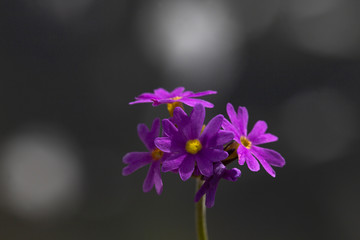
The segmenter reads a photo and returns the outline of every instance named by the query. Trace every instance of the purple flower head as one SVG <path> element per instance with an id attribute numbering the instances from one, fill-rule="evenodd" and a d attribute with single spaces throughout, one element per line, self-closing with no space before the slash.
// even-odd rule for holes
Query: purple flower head
<path id="1" fill-rule="evenodd" d="M 139 124 L 137 129 L 138 131 L 138 135 L 149 151 L 147 152 L 131 152 L 126 154 L 123 158 L 123 162 L 128 165 L 123 169 L 122 174 L 126 176 L 132 173 L 142 167 L 146 165 L 150 164 L 150 168 L 143 184 L 143 192 L 149 192 L 153 187 L 155 185 L 156 192 L 160 195 L 163 189 L 163 184 L 160 173 L 160 168 L 161 164 L 168 154 L 165 153 L 157 148 L 154 143 L 155 138 L 159 136 L 160 130 L 160 119 L 158 118 L 153 121 L 151 130 L 148 129 L 145 124 Z"/>
<path id="2" fill-rule="evenodd" d="M 211 90 L 195 93 L 191 91 L 185 91 L 184 87 L 177 87 L 171 93 L 162 88 L 155 89 L 153 93 L 144 93 L 135 98 L 137 101 L 130 102 L 129 105 L 140 103 L 152 103 L 153 106 L 157 106 L 161 104 L 169 104 L 179 102 L 187 105 L 193 107 L 197 104 L 201 104 L 208 108 L 212 108 L 214 105 L 207 101 L 200 99 L 193 99 L 202 96 L 218 93 L 215 91 L 211 91 Z"/>
<path id="3" fill-rule="evenodd" d="M 202 196 L 206 194 L 206 201 L 205 203 L 207 208 L 210 208 L 214 206 L 215 200 L 215 195 L 218 184 L 221 179 L 225 179 L 231 181 L 236 181 L 238 177 L 239 178 L 241 174 L 240 170 L 236 168 L 228 169 L 220 162 L 215 164 L 214 165 L 214 175 L 208 178 L 206 178 L 204 183 L 200 188 L 196 194 L 195 197 L 195 201 L 198 202 L 202 197 Z"/>
<path id="4" fill-rule="evenodd" d="M 171 155 L 163 162 L 162 169 L 165 172 L 178 169 L 180 178 L 184 181 L 190 178 L 194 171 L 195 164 L 202 175 L 209 177 L 213 174 L 213 163 L 223 160 L 228 156 L 227 152 L 223 150 L 223 145 L 233 139 L 233 135 L 231 132 L 220 130 L 224 117 L 220 115 L 215 116 L 202 131 L 205 114 L 205 107 L 201 104 L 197 104 L 189 116 L 181 108 L 177 107 L 174 111 L 174 115 L 171 121 L 167 119 L 163 120 L 163 128 L 165 137 L 160 137 L 155 140 L 155 145 L 164 152 L 171 153 Z"/>
<path id="5" fill-rule="evenodd" d="M 251 171 L 259 171 L 260 167 L 259 162 L 273 178 L 277 175 L 271 166 L 282 167 L 285 165 L 285 160 L 279 153 L 273 150 L 260 147 L 256 145 L 277 141 L 277 137 L 269 133 L 265 133 L 267 129 L 267 125 L 265 121 L 257 121 L 250 133 L 247 135 L 248 113 L 246 107 L 239 107 L 237 113 L 236 113 L 232 104 L 228 103 L 227 106 L 227 112 L 230 119 L 231 123 L 226 119 L 224 119 L 222 126 L 224 130 L 230 131 L 234 133 L 234 139 L 239 145 L 237 149 L 238 159 L 239 164 L 242 165 L 246 162 Z"/>

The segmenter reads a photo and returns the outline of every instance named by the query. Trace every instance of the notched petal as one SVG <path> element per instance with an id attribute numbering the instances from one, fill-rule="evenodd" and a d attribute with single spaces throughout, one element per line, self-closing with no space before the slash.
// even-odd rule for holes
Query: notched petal
<path id="1" fill-rule="evenodd" d="M 155 146 L 159 149 L 164 152 L 168 152 L 169 154 L 171 147 L 171 141 L 169 137 L 159 137 L 155 139 Z"/>

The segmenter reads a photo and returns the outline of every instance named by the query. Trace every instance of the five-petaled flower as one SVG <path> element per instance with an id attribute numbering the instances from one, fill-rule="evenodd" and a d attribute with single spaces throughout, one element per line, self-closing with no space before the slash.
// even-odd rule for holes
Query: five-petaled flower
<path id="1" fill-rule="evenodd" d="M 276 173 L 271 166 L 282 167 L 285 165 L 285 160 L 279 153 L 273 150 L 260 147 L 256 145 L 277 141 L 277 137 L 269 133 L 265 133 L 267 129 L 267 125 L 265 121 L 257 121 L 249 134 L 247 134 L 248 112 L 245 107 L 239 107 L 237 113 L 236 113 L 232 104 L 228 103 L 226 109 L 231 122 L 225 119 L 222 126 L 224 130 L 230 131 L 234 133 L 234 139 L 239 145 L 237 149 L 239 165 L 243 165 L 246 161 L 248 168 L 252 171 L 259 171 L 260 167 L 259 162 L 272 177 L 275 177 Z"/>
<path id="2" fill-rule="evenodd" d="M 205 109 L 203 105 L 197 104 L 189 116 L 179 107 L 175 109 L 172 121 L 167 119 L 163 120 L 163 128 L 165 137 L 160 137 L 155 140 L 155 144 L 160 150 L 172 154 L 163 162 L 162 171 L 165 172 L 178 169 L 179 174 L 181 179 L 184 181 L 190 178 L 194 172 L 195 162 L 199 171 L 203 176 L 209 177 L 213 175 L 213 164 L 225 159 L 229 154 L 223 150 L 223 145 L 233 139 L 233 134 L 228 131 L 224 131 L 220 129 L 224 119 L 223 115 L 218 115 L 214 117 L 202 131 L 205 114 Z"/>
<path id="3" fill-rule="evenodd" d="M 138 124 L 138 135 L 149 151 L 150 152 L 131 152 L 126 154 L 123 158 L 124 163 L 129 164 L 122 171 L 123 175 L 127 176 L 145 165 L 150 164 L 150 168 L 143 184 L 143 191 L 148 192 L 152 189 L 155 184 L 156 193 L 161 194 L 163 187 L 163 183 L 161 178 L 160 171 L 161 164 L 166 157 L 167 154 L 157 148 L 154 143 L 155 138 L 159 136 L 160 130 L 160 119 L 158 118 L 153 121 L 151 131 L 143 124 Z"/>
<path id="4" fill-rule="evenodd" d="M 206 194 L 206 201 L 205 203 L 206 207 L 210 208 L 214 206 L 215 200 L 215 195 L 218 184 L 221 179 L 225 179 L 231 181 L 236 181 L 238 177 L 239 178 L 241 174 L 240 170 L 236 168 L 228 169 L 220 162 L 221 163 L 216 163 L 214 166 L 214 173 L 211 177 L 207 178 L 196 194 L 195 197 L 195 201 L 198 202 L 202 197 L 202 196 Z"/>
<path id="5" fill-rule="evenodd" d="M 177 87 L 172 92 L 168 92 L 168 91 L 162 88 L 155 89 L 153 93 L 144 93 L 135 98 L 135 101 L 129 103 L 130 105 L 140 103 L 152 103 L 153 106 L 157 106 L 161 104 L 170 104 L 178 102 L 193 107 L 197 104 L 202 104 L 204 107 L 211 108 L 215 105 L 207 101 L 200 99 L 195 98 L 200 97 L 207 95 L 215 94 L 218 92 L 210 90 L 196 93 L 189 91 L 183 91 L 186 89 L 183 87 Z"/>

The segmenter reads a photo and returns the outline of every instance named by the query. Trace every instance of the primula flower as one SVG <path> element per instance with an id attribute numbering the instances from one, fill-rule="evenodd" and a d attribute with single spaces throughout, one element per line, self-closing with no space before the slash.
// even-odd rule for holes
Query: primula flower
<path id="1" fill-rule="evenodd" d="M 202 131 L 205 114 L 205 109 L 203 105 L 197 103 L 189 117 L 181 108 L 177 107 L 174 111 L 174 115 L 171 121 L 167 119 L 163 120 L 163 128 L 165 137 L 160 137 L 155 140 L 155 144 L 160 150 L 172 154 L 163 162 L 162 171 L 165 172 L 178 169 L 180 178 L 184 181 L 190 178 L 194 172 L 195 162 L 199 171 L 202 175 L 209 177 L 213 174 L 213 163 L 218 162 L 224 159 L 228 156 L 227 152 L 223 150 L 223 145 L 233 139 L 233 134 L 230 132 L 220 130 L 222 123 L 224 119 L 223 115 L 218 115 L 212 119 Z"/>
<path id="2" fill-rule="evenodd" d="M 277 175 L 271 166 L 282 167 L 285 165 L 285 160 L 279 153 L 273 150 L 260 147 L 256 145 L 277 141 L 277 137 L 269 133 L 265 133 L 267 129 L 267 125 L 265 121 L 257 121 L 250 133 L 247 135 L 248 113 L 246 107 L 239 107 L 237 113 L 236 113 L 232 104 L 228 103 L 227 106 L 227 112 L 231 122 L 231 124 L 226 118 L 223 122 L 222 129 L 234 132 L 234 139 L 239 145 L 237 149 L 238 159 L 239 164 L 242 165 L 246 162 L 248 167 L 251 171 L 259 171 L 260 167 L 259 162 L 273 178 Z"/>
<path id="3" fill-rule="evenodd" d="M 241 174 L 240 170 L 236 168 L 228 169 L 220 162 L 221 163 L 218 163 L 214 164 L 214 175 L 208 178 L 206 178 L 204 183 L 200 188 L 196 194 L 195 197 L 195 201 L 197 202 L 200 200 L 202 196 L 206 194 L 206 207 L 210 208 L 214 206 L 215 200 L 215 195 L 218 184 L 221 179 L 225 179 L 231 181 L 236 181 L 238 177 L 239 178 Z"/>
<path id="4" fill-rule="evenodd" d="M 211 90 L 195 93 L 191 91 L 185 91 L 184 93 L 185 87 L 177 87 L 172 92 L 168 92 L 168 91 L 162 88 L 155 89 L 153 93 L 144 93 L 135 98 L 137 101 L 130 102 L 129 105 L 140 103 L 154 103 L 151 105 L 156 106 L 163 104 L 182 103 L 187 105 L 193 107 L 197 104 L 201 104 L 208 108 L 212 108 L 214 105 L 207 101 L 200 99 L 193 99 L 202 96 L 218 93 L 215 91 L 211 91 Z"/>
<path id="5" fill-rule="evenodd" d="M 139 124 L 137 129 L 138 131 L 138 135 L 149 151 L 150 152 L 131 152 L 126 154 L 123 158 L 124 163 L 129 164 L 123 169 L 122 173 L 125 177 L 130 174 L 142 167 L 146 165 L 150 164 L 150 168 L 143 184 L 143 192 L 149 192 L 153 187 L 155 185 L 156 192 L 160 195 L 163 189 L 163 184 L 160 173 L 160 167 L 162 162 L 166 157 L 167 154 L 157 148 L 154 143 L 155 138 L 159 136 L 160 130 L 160 119 L 158 118 L 153 121 L 151 130 L 149 130 L 145 124 Z"/>

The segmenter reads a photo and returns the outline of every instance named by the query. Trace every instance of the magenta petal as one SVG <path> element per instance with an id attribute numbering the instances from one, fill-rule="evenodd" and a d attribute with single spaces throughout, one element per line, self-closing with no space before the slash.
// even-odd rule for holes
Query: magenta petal
<path id="1" fill-rule="evenodd" d="M 123 158 L 123 162 L 130 165 L 125 167 L 122 171 L 122 173 L 125 177 L 126 176 L 132 173 L 142 167 L 148 164 L 152 161 L 151 155 L 147 152 L 129 152 L 131 153 L 127 153 Z"/>
<path id="2" fill-rule="evenodd" d="M 237 150 L 238 157 L 238 161 L 239 165 L 244 165 L 244 164 L 246 160 L 246 153 L 248 150 L 246 148 L 241 145 L 240 144 Z"/>
<path id="3" fill-rule="evenodd" d="M 254 153 L 255 156 L 259 161 L 266 171 L 267 172 L 273 177 L 277 176 L 276 175 L 275 171 L 274 170 L 268 162 L 264 159 L 263 158 L 262 156 L 258 155 L 257 156 L 255 152 L 254 151 L 255 155 Z"/>
<path id="4" fill-rule="evenodd" d="M 213 175 L 213 164 L 211 160 L 207 158 L 205 158 L 198 156 L 197 161 L 197 165 L 201 174 L 207 177 L 211 177 L 209 176 Z"/>
<path id="5" fill-rule="evenodd" d="M 238 142 L 240 142 L 240 137 L 239 130 L 232 125 L 225 117 L 222 124 L 222 127 L 224 130 L 232 132 L 234 135 L 234 139 Z"/>
<path id="6" fill-rule="evenodd" d="M 204 144 L 205 142 L 205 146 L 208 140 L 210 140 L 215 137 L 218 133 L 224 119 L 223 115 L 219 114 L 210 120 L 208 124 L 206 126 L 200 137 L 200 141 Z"/>
<path id="7" fill-rule="evenodd" d="M 259 136 L 264 134 L 266 132 L 267 128 L 268 127 L 266 122 L 261 120 L 259 121 L 257 121 L 248 136 L 249 140 L 255 139 Z"/>
<path id="8" fill-rule="evenodd" d="M 214 149 L 206 148 L 208 149 L 204 149 L 198 153 L 199 157 L 199 158 L 203 159 L 207 159 L 209 163 L 210 162 L 218 162 L 227 158 L 228 157 L 228 153 L 225 151 L 221 149 Z"/>
<path id="9" fill-rule="evenodd" d="M 203 105 L 199 104 L 196 104 L 194 108 L 190 115 L 190 120 L 191 122 L 189 131 L 190 131 L 188 135 L 189 139 L 195 139 L 199 138 L 201 132 L 205 117 L 205 109 Z"/>
<path id="10" fill-rule="evenodd" d="M 140 99 L 156 99 L 159 97 L 157 96 L 153 93 L 142 93 L 142 94 L 135 98 L 135 99 L 139 100 Z"/>
<path id="11" fill-rule="evenodd" d="M 277 152 L 273 150 L 260 147 L 256 146 L 254 146 L 253 145 L 252 150 L 256 156 L 262 157 L 265 161 L 267 161 L 270 165 L 278 167 L 283 167 L 285 164 L 285 159 Z"/>
<path id="12" fill-rule="evenodd" d="M 246 162 L 248 167 L 251 171 L 256 172 L 260 170 L 260 165 L 256 158 L 252 155 L 250 151 L 246 151 Z"/>
<path id="13" fill-rule="evenodd" d="M 252 130 L 248 136 L 248 139 L 255 145 L 272 142 L 276 141 L 279 139 L 277 137 L 269 133 L 265 133 L 267 129 L 267 125 L 265 121 L 257 121 Z"/>
<path id="14" fill-rule="evenodd" d="M 180 178 L 184 181 L 188 180 L 191 176 L 194 170 L 195 164 L 195 160 L 193 155 L 187 154 L 180 166 L 179 168 L 179 172 Z"/>
<path id="15" fill-rule="evenodd" d="M 262 165 L 266 171 L 267 172 L 273 177 L 275 178 L 276 177 L 276 173 L 273 168 L 272 168 L 270 164 L 264 160 L 260 158 L 259 159 L 259 160 Z"/>
<path id="16" fill-rule="evenodd" d="M 173 113 L 173 120 L 175 124 L 181 127 L 186 126 L 190 123 L 190 119 L 184 111 L 184 110 L 179 107 L 176 107 Z"/>
<path id="17" fill-rule="evenodd" d="M 235 181 L 240 177 L 241 173 L 241 171 L 240 170 L 236 168 L 233 168 L 229 170 L 225 170 L 224 174 L 222 175 L 222 179 L 223 178 L 230 181 Z"/>
<path id="18" fill-rule="evenodd" d="M 150 142 L 148 138 L 148 134 L 149 130 L 147 126 L 144 124 L 138 124 L 137 129 L 139 138 L 140 138 L 147 148 L 149 150 L 153 149 L 152 147 L 153 143 L 149 145 L 148 146 L 148 142 Z"/>
<path id="19" fill-rule="evenodd" d="M 216 146 L 224 145 L 225 144 L 229 142 L 234 139 L 234 134 L 232 132 L 228 131 L 219 131 L 216 141 Z"/>
<path id="20" fill-rule="evenodd" d="M 150 99 L 139 99 L 137 100 L 129 103 L 129 105 L 131 105 L 141 103 L 150 103 L 154 102 Z"/>
<path id="21" fill-rule="evenodd" d="M 149 161 L 147 160 L 151 161 L 151 159 L 148 159 L 148 156 L 150 156 L 149 152 L 128 152 L 123 158 L 123 163 L 128 164 L 134 163 L 136 162 Z"/>
<path id="22" fill-rule="evenodd" d="M 145 179 L 143 185 L 143 191 L 145 192 L 149 192 L 155 184 L 155 186 L 156 192 L 160 195 L 162 192 L 163 187 L 163 183 L 161 179 L 160 172 L 160 161 L 156 161 L 151 164 L 151 165 L 146 178 Z"/>
<path id="23" fill-rule="evenodd" d="M 159 102 L 162 100 L 158 99 L 152 99 L 153 101 L 152 106 L 156 107 L 157 106 L 161 105 L 163 103 Z"/>
<path id="24" fill-rule="evenodd" d="M 186 91 L 184 92 L 183 92 L 181 96 L 184 97 L 189 97 L 187 96 L 191 95 L 195 93 L 191 91 Z"/>
<path id="25" fill-rule="evenodd" d="M 200 104 L 207 108 L 213 108 L 214 106 L 213 104 L 207 101 L 200 99 L 194 99 L 186 97 L 182 97 L 184 98 L 178 100 L 178 101 L 183 103 L 189 106 L 193 107 L 197 104 Z"/>
<path id="26" fill-rule="evenodd" d="M 160 118 L 155 118 L 153 121 L 151 129 L 149 135 L 150 133 L 151 137 L 155 138 L 154 139 L 159 136 L 160 132 L 161 125 L 160 122 Z"/>
<path id="27" fill-rule="evenodd" d="M 156 105 L 164 104 L 177 102 L 178 101 L 170 98 L 163 98 L 165 99 L 160 99 L 155 101 L 156 103 Z"/>
<path id="28" fill-rule="evenodd" d="M 145 145 L 148 149 L 148 150 L 152 150 L 155 149 L 155 145 L 154 142 L 155 138 L 159 136 L 160 132 L 160 119 L 158 118 L 154 119 L 150 132 L 149 130 L 145 124 L 139 124 L 137 130 L 138 130 L 138 134 L 140 138 Z"/>
<path id="29" fill-rule="evenodd" d="M 166 172 L 179 168 L 179 167 L 182 163 L 184 159 L 187 155 L 185 154 L 174 154 L 168 158 L 163 162 L 162 169 L 163 172 Z"/>
<path id="30" fill-rule="evenodd" d="M 154 185 L 154 177 L 155 173 L 154 164 L 151 164 L 149 170 L 145 179 L 143 183 L 143 191 L 145 192 L 149 192 L 152 188 Z"/>
<path id="31" fill-rule="evenodd" d="M 253 153 L 254 155 L 259 161 L 266 171 L 267 172 L 273 177 L 277 176 L 276 175 L 275 171 L 274 170 L 271 166 L 262 156 L 263 155 L 258 154 L 258 152 L 254 151 L 252 151 L 252 155 Z"/>
<path id="32" fill-rule="evenodd" d="M 171 140 L 167 137 L 159 137 L 155 139 L 155 144 L 157 148 L 164 152 L 170 152 L 171 150 L 170 151 L 171 145 Z"/>
<path id="33" fill-rule="evenodd" d="M 163 121 L 162 119 L 163 130 L 166 135 L 169 136 L 176 134 L 177 134 L 178 130 L 174 124 L 168 119 L 164 119 Z"/>
<path id="34" fill-rule="evenodd" d="M 208 91 L 204 91 L 196 93 L 191 93 L 188 95 L 187 96 L 187 97 L 191 97 L 191 98 L 195 97 L 199 97 L 207 95 L 216 94 L 217 94 L 217 91 L 207 90 Z"/>
<path id="35" fill-rule="evenodd" d="M 184 135 L 182 134 L 177 134 L 172 136 L 171 137 L 171 149 L 170 147 L 171 152 L 183 152 L 185 151 L 186 141 L 187 141 Z"/>
<path id="36" fill-rule="evenodd" d="M 213 104 L 207 101 L 200 99 L 192 99 L 194 98 L 217 93 L 214 91 L 205 91 L 197 93 L 193 93 L 192 91 L 184 91 L 184 87 L 177 87 L 172 92 L 168 92 L 168 91 L 162 88 L 155 89 L 153 93 L 144 93 L 135 98 L 137 100 L 129 103 L 131 105 L 139 103 L 154 103 L 151 105 L 156 106 L 166 103 L 181 102 L 192 107 L 197 104 L 201 104 L 205 106 L 210 108 L 214 106 Z M 180 99 L 172 99 L 176 97 L 180 97 Z"/>
<path id="37" fill-rule="evenodd" d="M 152 163 L 151 167 L 152 167 L 154 172 L 153 177 L 153 181 L 155 185 L 155 189 L 158 195 L 159 193 L 159 196 L 162 192 L 163 188 L 163 183 L 161 179 L 160 170 L 160 161 L 156 161 Z"/>
<path id="38" fill-rule="evenodd" d="M 249 137 L 249 140 L 253 143 L 251 144 L 257 145 L 267 143 L 274 142 L 278 140 L 278 137 L 272 134 L 268 133 L 261 135 L 254 139 L 250 139 Z"/>
<path id="39" fill-rule="evenodd" d="M 234 168 L 230 170 L 226 169 L 226 167 L 221 163 L 218 163 L 214 164 L 214 173 L 211 177 L 207 178 L 204 179 L 206 179 L 204 184 L 202 185 L 198 191 L 195 196 L 195 201 L 199 201 L 203 195 L 204 196 L 206 193 L 206 202 L 205 200 L 206 207 L 211 208 L 213 205 L 214 207 L 216 190 L 219 182 L 222 178 L 232 181 L 236 181 L 238 177 L 239 177 L 241 173 L 238 169 Z"/>
<path id="40" fill-rule="evenodd" d="M 162 88 L 157 88 L 159 89 L 155 89 L 154 92 L 155 95 L 160 98 L 165 98 L 169 97 L 170 93 L 164 89 Z"/>
<path id="41" fill-rule="evenodd" d="M 160 195 L 162 193 L 163 189 L 163 184 L 160 174 L 160 167 L 159 165 L 159 170 L 155 172 L 154 179 L 155 188 L 158 195 Z"/>
<path id="42" fill-rule="evenodd" d="M 207 208 L 210 208 L 214 206 L 215 202 L 215 197 L 216 191 L 220 178 L 213 178 L 210 184 L 210 186 L 207 193 L 206 194 L 206 199 L 205 204 Z"/>
<path id="43" fill-rule="evenodd" d="M 182 96 L 183 91 L 184 93 L 185 88 L 183 87 L 179 87 L 177 88 L 176 88 L 170 93 L 172 97 Z"/>
<path id="44" fill-rule="evenodd" d="M 163 122 L 163 126 L 164 134 L 169 137 L 170 142 L 171 140 L 171 144 L 169 143 L 164 143 L 169 145 L 164 146 L 167 147 L 171 147 L 168 149 L 164 149 L 167 152 L 178 152 L 183 151 L 186 143 L 185 135 L 184 137 L 183 134 L 182 134 L 178 132 L 178 128 L 176 128 L 174 124 L 169 120 L 168 119 L 164 119 Z M 161 150 L 163 150 L 162 149 L 158 148 Z"/>
<path id="45" fill-rule="evenodd" d="M 209 181 L 205 181 L 203 185 L 202 185 L 198 191 L 195 196 L 195 202 L 198 202 L 202 197 L 203 196 L 205 195 L 208 190 L 209 186 Z"/>
<path id="46" fill-rule="evenodd" d="M 237 117 L 237 115 L 233 106 L 231 103 L 228 103 L 226 107 L 226 110 L 232 124 L 235 128 L 241 131 L 241 129 L 239 127 L 239 121 Z M 241 133 L 240 131 L 241 135 L 243 135 L 242 132 Z"/>
<path id="47" fill-rule="evenodd" d="M 243 107 L 239 106 L 238 109 L 237 117 L 239 124 L 239 128 L 241 135 L 246 136 L 247 134 L 248 116 L 248 112 L 246 108 L 247 107 Z"/>

